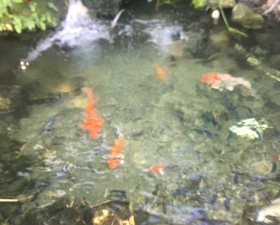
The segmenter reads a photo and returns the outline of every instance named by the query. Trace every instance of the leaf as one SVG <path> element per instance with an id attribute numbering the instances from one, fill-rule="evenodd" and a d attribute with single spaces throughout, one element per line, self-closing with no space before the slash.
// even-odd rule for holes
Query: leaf
<path id="1" fill-rule="evenodd" d="M 58 24 L 56 20 L 56 19 L 53 18 L 51 22 L 51 25 L 54 27 L 56 27 Z"/>
<path id="2" fill-rule="evenodd" d="M 42 21 L 40 21 L 39 26 L 40 29 L 45 30 L 46 30 L 46 24 Z"/>
<path id="3" fill-rule="evenodd" d="M 206 2 L 206 0 L 192 0 L 192 4 L 194 5 L 194 8 L 200 8 L 204 6 Z"/>
<path id="4" fill-rule="evenodd" d="M 4 6 L 2 7 L 7 7 L 9 4 L 9 0 L 1 0 L 1 1 L 2 4 L 0 4 Z"/>
<path id="5" fill-rule="evenodd" d="M 36 2 L 32 2 L 28 4 L 29 7 L 32 12 L 35 12 L 36 10 L 37 3 Z"/>
<path id="6" fill-rule="evenodd" d="M 46 21 L 47 16 L 46 12 L 45 14 L 42 14 L 40 18 L 40 21 Z"/>
<path id="7" fill-rule="evenodd" d="M 13 31 L 13 28 L 11 24 L 6 23 L 5 25 L 5 29 L 9 31 Z"/>
<path id="8" fill-rule="evenodd" d="M 21 33 L 22 29 L 22 25 L 21 21 L 18 17 L 14 16 L 13 18 L 14 20 L 13 21 L 15 30 L 17 33 Z"/>
<path id="9" fill-rule="evenodd" d="M 46 16 L 46 20 L 49 24 L 50 23 L 52 22 L 52 18 L 51 14 L 47 13 Z"/>
<path id="10" fill-rule="evenodd" d="M 35 22 L 31 20 L 28 20 L 26 23 L 26 25 L 29 30 L 33 30 L 35 27 Z"/>
<path id="11" fill-rule="evenodd" d="M 31 19 L 38 25 L 40 21 L 37 13 L 32 13 L 30 17 L 29 18 Z"/>
<path id="12" fill-rule="evenodd" d="M 22 29 L 22 27 L 21 23 L 17 23 L 19 24 L 14 24 L 15 31 L 18 33 L 21 33 Z"/>
<path id="13" fill-rule="evenodd" d="M 50 2 L 47 4 L 50 9 L 52 9 L 57 12 L 58 10 L 56 6 L 51 2 Z"/>
<path id="14" fill-rule="evenodd" d="M 22 3 L 24 1 L 22 0 L 12 0 L 12 2 L 17 3 Z"/>

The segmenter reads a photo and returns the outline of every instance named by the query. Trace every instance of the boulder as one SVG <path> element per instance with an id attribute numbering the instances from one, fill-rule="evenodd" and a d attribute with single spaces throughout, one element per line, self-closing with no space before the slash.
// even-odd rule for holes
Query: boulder
<path id="1" fill-rule="evenodd" d="M 231 20 L 234 22 L 239 24 L 245 28 L 254 29 L 260 29 L 263 27 L 264 21 L 263 16 L 255 12 L 250 8 L 244 4 L 243 3 L 239 3 L 235 5 L 232 11 L 232 13 Z"/>

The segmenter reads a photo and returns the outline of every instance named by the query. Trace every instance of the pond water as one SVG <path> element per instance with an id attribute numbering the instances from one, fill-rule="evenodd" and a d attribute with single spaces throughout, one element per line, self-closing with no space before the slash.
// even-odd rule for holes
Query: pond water
<path id="1" fill-rule="evenodd" d="M 237 40 L 226 34 L 222 21 L 217 25 L 212 24 L 210 16 L 206 12 L 194 13 L 183 10 L 163 9 L 156 13 L 142 13 L 128 8 L 121 17 L 111 36 L 108 32 L 110 22 L 88 20 L 86 24 L 76 23 L 74 28 L 67 21 L 57 30 L 34 39 L 28 36 L 21 39 L 8 37 L 1 39 L 1 86 L 0 90 L 1 108 L 1 153 L 0 160 L 1 198 L 22 199 L 31 196 L 31 200 L 14 203 L 2 203 L 0 221 L 15 224 L 81 224 L 74 218 L 57 216 L 62 209 L 55 206 L 63 198 L 63 208 L 75 199 L 86 199 L 91 205 L 113 200 L 129 202 L 131 211 L 147 213 L 155 217 L 146 217 L 136 224 L 255 224 L 256 220 L 268 222 L 260 216 L 273 215 L 263 211 L 272 206 L 271 201 L 279 197 L 279 153 L 280 124 L 279 120 L 280 98 L 279 72 L 268 63 L 267 59 L 273 54 L 267 46 L 260 46 L 256 39 L 251 43 L 255 33 L 251 31 L 249 39 Z M 86 117 L 87 96 L 82 87 L 91 87 L 96 101 L 94 105 L 98 116 L 104 119 L 98 138 L 94 140 L 81 126 Z M 114 142 L 122 134 L 125 141 L 120 156 L 123 163 L 113 170 L 106 165 Z M 233 75 L 217 87 L 212 80 L 209 84 L 201 82 L 201 76 L 210 72 Z M 71 36 L 67 29 L 78 29 Z M 250 82 L 250 89 L 243 84 L 245 80 Z M 246 125 L 244 121 L 251 118 L 252 124 Z M 233 126 L 241 128 L 238 133 L 233 131 Z M 242 77 L 238 84 L 232 77 Z M 277 213 L 280 203 L 274 203 Z M 73 17 L 81 18 L 75 12 Z"/>

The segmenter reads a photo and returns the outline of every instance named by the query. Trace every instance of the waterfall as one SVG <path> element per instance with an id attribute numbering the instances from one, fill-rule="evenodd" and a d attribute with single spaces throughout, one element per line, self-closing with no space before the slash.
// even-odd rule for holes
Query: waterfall
<path id="1" fill-rule="evenodd" d="M 35 60 L 43 51 L 45 51 L 54 45 L 63 46 L 73 47 L 85 45 L 90 43 L 101 38 L 109 40 L 110 36 L 108 30 L 109 26 L 101 21 L 97 20 L 92 20 L 88 14 L 88 10 L 83 4 L 80 0 L 69 0 L 69 6 L 66 18 L 58 28 L 45 39 L 39 42 L 33 51 L 29 52 L 27 58 L 22 61 L 27 62 Z"/>

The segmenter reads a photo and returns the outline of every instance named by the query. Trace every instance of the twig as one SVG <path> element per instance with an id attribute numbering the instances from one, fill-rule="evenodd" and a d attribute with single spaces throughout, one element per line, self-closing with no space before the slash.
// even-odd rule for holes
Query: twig
<path id="1" fill-rule="evenodd" d="M 90 207 L 92 208 L 106 203 L 113 202 L 113 200 L 107 200 L 107 201 L 93 205 Z"/>
<path id="2" fill-rule="evenodd" d="M 29 196 L 24 198 L 14 199 L 0 199 L 0 202 L 7 202 L 5 203 L 14 202 L 18 202 L 33 198 L 34 196 L 35 195 L 31 195 Z"/>

